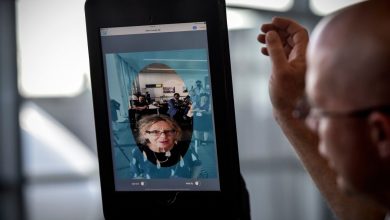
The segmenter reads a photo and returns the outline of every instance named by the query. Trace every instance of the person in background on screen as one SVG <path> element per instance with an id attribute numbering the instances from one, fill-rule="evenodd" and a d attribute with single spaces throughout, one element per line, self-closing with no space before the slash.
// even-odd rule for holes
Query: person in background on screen
<path id="1" fill-rule="evenodd" d="M 193 113 L 194 123 L 194 134 L 196 139 L 199 140 L 200 145 L 207 145 L 207 141 L 209 140 L 209 134 L 211 127 L 212 123 L 211 108 L 211 104 L 209 99 L 209 95 L 206 93 L 204 93 L 200 95 L 200 99 L 198 103 L 194 103 L 192 106 L 191 112 Z"/>
<path id="2" fill-rule="evenodd" d="M 149 105 L 146 101 L 146 99 L 144 95 L 140 95 L 137 100 L 133 102 L 132 110 L 134 111 L 135 115 L 135 119 L 138 121 L 145 115 L 148 113 Z"/>
<path id="3" fill-rule="evenodd" d="M 138 100 L 138 99 L 141 94 L 140 92 L 135 92 L 131 94 L 130 92 L 129 101 L 129 106 L 132 106 L 136 100 L 137 102 Z"/>
<path id="4" fill-rule="evenodd" d="M 150 93 L 147 91 L 145 93 L 146 102 L 149 104 L 152 104 L 152 101 Z"/>
<path id="5" fill-rule="evenodd" d="M 272 64 L 272 72 L 269 83 L 270 96 L 275 119 L 293 146 L 314 181 L 339 219 L 358 220 L 378 219 L 383 220 L 390 209 L 390 64 L 390 1 L 382 0 L 362 2 L 344 9 L 324 18 L 316 27 L 309 44 L 308 32 L 296 22 L 285 18 L 274 18 L 271 23 L 262 25 L 261 29 L 263 33 L 258 36 L 259 41 L 267 45 L 262 49 L 262 53 L 270 57 Z"/>
<path id="6" fill-rule="evenodd" d="M 183 117 L 185 121 L 188 121 L 192 123 L 192 118 L 193 114 L 191 113 L 189 114 L 190 109 L 191 111 L 192 105 L 192 101 L 190 96 L 188 95 L 184 98 L 183 103 L 183 107 L 184 111 L 183 113 Z"/>
<path id="7" fill-rule="evenodd" d="M 171 118 L 175 119 L 177 122 L 181 122 L 183 120 L 184 110 L 183 100 L 180 100 L 180 95 L 179 93 L 175 93 L 173 97 L 173 98 L 168 101 L 168 109 L 167 113 L 169 114 Z"/>
<path id="8" fill-rule="evenodd" d="M 195 83 L 195 87 L 193 87 L 190 91 L 190 95 L 193 103 L 196 103 L 200 101 L 200 98 L 201 94 L 202 94 L 206 93 L 205 89 L 203 87 L 202 82 L 201 80 L 197 80 Z"/>

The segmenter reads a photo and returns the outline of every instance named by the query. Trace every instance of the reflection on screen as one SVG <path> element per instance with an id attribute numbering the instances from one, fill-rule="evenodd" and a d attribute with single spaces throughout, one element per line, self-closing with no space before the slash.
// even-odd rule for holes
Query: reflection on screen
<path id="1" fill-rule="evenodd" d="M 207 34 L 205 21 L 194 23 L 106 28 L 101 29 L 101 38 L 105 71 L 108 100 L 110 112 L 112 149 L 114 165 L 116 191 L 182 191 L 186 190 L 201 191 L 219 191 L 218 165 L 214 129 L 210 80 Z"/>

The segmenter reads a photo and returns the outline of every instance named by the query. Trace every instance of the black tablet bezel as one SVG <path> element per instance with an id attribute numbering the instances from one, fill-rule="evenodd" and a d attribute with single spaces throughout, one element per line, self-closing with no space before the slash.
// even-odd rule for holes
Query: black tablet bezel
<path id="1" fill-rule="evenodd" d="M 160 212 L 172 211 L 177 216 L 191 213 L 192 217 L 197 218 L 202 216 L 219 217 L 227 215 L 233 219 L 238 219 L 241 195 L 241 190 L 235 120 L 228 40 L 225 5 L 224 0 L 166 0 L 162 1 L 150 0 L 87 0 L 85 8 L 92 88 L 95 118 L 101 184 L 104 215 L 108 218 L 120 219 L 135 216 L 141 216 L 158 217 Z M 212 91 L 214 118 L 220 182 L 221 191 L 181 192 L 122 192 L 115 191 L 114 174 L 109 125 L 107 95 L 105 81 L 103 59 L 100 36 L 100 28 L 196 22 L 202 22 L 206 21 L 209 50 L 210 76 Z M 193 213 L 193 210 L 199 210 L 199 213 Z M 134 207 L 134 212 L 128 211 Z"/>

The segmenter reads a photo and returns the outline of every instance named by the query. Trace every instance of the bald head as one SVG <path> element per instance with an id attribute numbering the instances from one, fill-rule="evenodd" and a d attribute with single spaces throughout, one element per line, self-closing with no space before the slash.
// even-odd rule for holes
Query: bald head
<path id="1" fill-rule="evenodd" d="M 390 1 L 384 0 L 373 0 L 360 3 L 344 9 L 328 17 L 324 18 L 316 28 L 309 46 L 308 59 L 307 89 L 309 94 L 315 90 L 321 90 L 321 93 L 314 93 L 320 98 L 325 95 L 334 97 L 334 101 L 329 105 L 347 105 L 351 107 L 362 107 L 380 104 L 390 104 Z"/>

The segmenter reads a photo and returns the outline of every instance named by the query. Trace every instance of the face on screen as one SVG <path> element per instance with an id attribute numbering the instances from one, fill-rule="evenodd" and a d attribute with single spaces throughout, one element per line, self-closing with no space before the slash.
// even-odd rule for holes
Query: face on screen
<path id="1" fill-rule="evenodd" d="M 162 25 L 157 33 L 150 33 L 147 25 L 144 32 L 134 34 L 131 28 L 127 27 L 121 31 L 116 28 L 112 30 L 108 28 L 102 30 L 102 43 L 108 94 L 111 123 L 112 145 L 116 189 L 120 191 L 177 190 L 219 190 L 219 185 L 216 146 L 214 135 L 214 129 L 208 57 L 207 36 L 204 23 L 180 24 L 176 27 Z M 199 24 L 205 29 L 192 28 Z M 183 29 L 183 31 L 171 31 Z"/>

